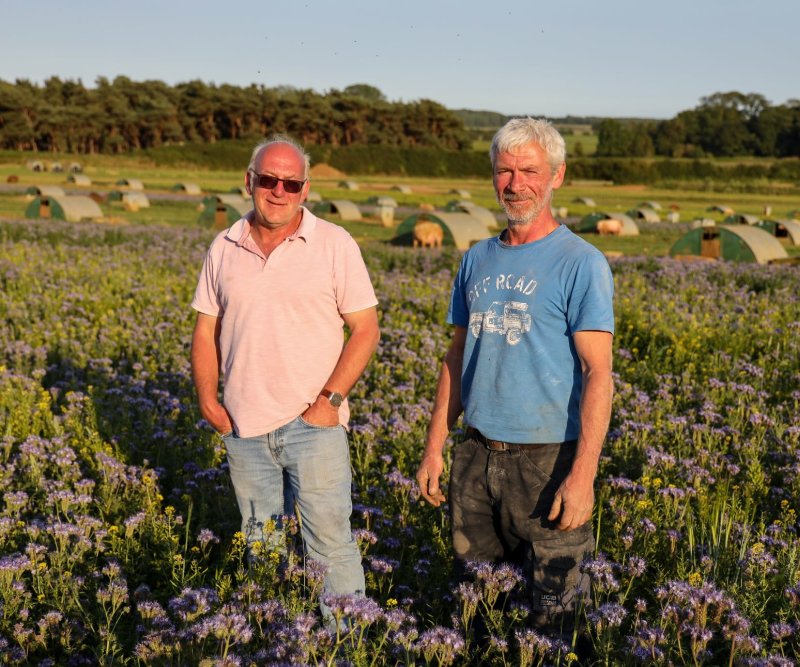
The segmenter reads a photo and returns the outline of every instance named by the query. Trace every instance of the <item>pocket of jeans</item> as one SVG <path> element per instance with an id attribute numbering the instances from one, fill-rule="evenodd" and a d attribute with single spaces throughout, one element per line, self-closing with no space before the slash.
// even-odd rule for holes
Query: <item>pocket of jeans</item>
<path id="1" fill-rule="evenodd" d="M 539 448 L 528 451 L 522 450 L 520 460 L 525 466 L 529 470 L 535 474 L 545 483 L 549 481 L 556 480 L 560 483 L 568 473 L 571 467 L 571 459 L 564 461 L 558 444 L 554 444 L 545 448 Z"/>
<path id="2" fill-rule="evenodd" d="M 343 427 L 339 424 L 329 426 L 325 425 L 317 425 L 306 421 L 302 416 L 298 416 L 298 421 L 303 425 L 308 428 L 318 430 L 333 430 L 338 429 Z"/>

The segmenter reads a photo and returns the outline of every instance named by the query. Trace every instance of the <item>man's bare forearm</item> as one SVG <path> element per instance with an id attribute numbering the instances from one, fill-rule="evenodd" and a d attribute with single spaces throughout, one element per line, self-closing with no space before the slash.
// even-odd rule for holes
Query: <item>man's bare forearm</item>
<path id="1" fill-rule="evenodd" d="M 580 407 L 580 434 L 578 439 L 575 458 L 572 468 L 573 473 L 583 479 L 593 481 L 596 475 L 603 444 L 607 433 L 610 421 L 613 390 L 613 382 L 610 369 L 590 369 L 584 376 L 583 392 Z"/>
<path id="2" fill-rule="evenodd" d="M 193 379 L 198 397 L 198 404 L 204 417 L 219 403 L 220 358 L 217 337 L 217 328 L 216 317 L 209 321 L 208 316 L 199 315 L 192 337 L 191 362 Z"/>
<path id="3" fill-rule="evenodd" d="M 325 385 L 328 389 L 347 395 L 363 373 L 376 350 L 380 339 L 380 333 L 376 309 L 370 309 L 355 316 L 345 316 L 345 320 L 350 328 L 350 335 L 344 347 L 335 367 Z"/>

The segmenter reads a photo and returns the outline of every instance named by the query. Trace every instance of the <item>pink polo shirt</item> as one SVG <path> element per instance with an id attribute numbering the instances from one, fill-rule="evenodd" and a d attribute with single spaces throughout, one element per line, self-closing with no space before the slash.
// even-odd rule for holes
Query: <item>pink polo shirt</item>
<path id="1" fill-rule="evenodd" d="M 221 318 L 220 344 L 225 406 L 232 418 L 238 435 L 248 437 L 265 434 L 293 420 L 315 401 L 338 361 L 344 344 L 344 322 L 341 315 L 377 306 L 377 300 L 358 245 L 345 229 L 318 218 L 302 207 L 302 221 L 297 231 L 278 246 L 266 260 L 250 234 L 250 213 L 214 238 L 206 256 L 191 306 L 198 312 Z M 347 426 L 349 410 L 346 400 L 339 411 L 341 424 Z"/>

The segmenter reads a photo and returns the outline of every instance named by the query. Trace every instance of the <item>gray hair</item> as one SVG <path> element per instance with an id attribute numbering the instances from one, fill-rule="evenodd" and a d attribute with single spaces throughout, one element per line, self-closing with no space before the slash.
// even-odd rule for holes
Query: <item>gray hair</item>
<path id="1" fill-rule="evenodd" d="M 288 145 L 296 149 L 303 159 L 304 163 L 304 173 L 303 178 L 307 180 L 309 177 L 311 161 L 310 156 L 300 144 L 295 140 L 287 135 L 279 134 L 274 134 L 256 145 L 253 149 L 248 167 L 248 171 L 254 169 L 256 161 L 260 152 L 268 146 L 279 143 Z"/>
<path id="2" fill-rule="evenodd" d="M 511 119 L 494 135 L 490 149 L 490 156 L 493 169 L 494 169 L 498 153 L 532 143 L 536 143 L 545 151 L 552 174 L 565 161 L 566 151 L 564 139 L 552 124 L 544 119 L 535 119 L 531 117 Z"/>

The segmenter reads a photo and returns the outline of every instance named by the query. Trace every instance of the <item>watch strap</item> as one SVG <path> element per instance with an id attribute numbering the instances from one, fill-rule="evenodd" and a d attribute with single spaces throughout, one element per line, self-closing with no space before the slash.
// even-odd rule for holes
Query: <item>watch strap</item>
<path id="1" fill-rule="evenodd" d="M 338 408 L 342 403 L 345 398 L 339 393 L 327 389 L 323 389 L 318 393 L 328 399 L 333 406 Z"/>

